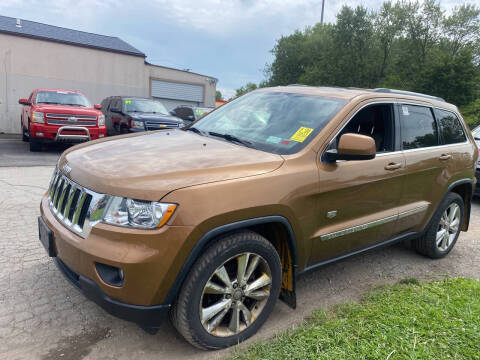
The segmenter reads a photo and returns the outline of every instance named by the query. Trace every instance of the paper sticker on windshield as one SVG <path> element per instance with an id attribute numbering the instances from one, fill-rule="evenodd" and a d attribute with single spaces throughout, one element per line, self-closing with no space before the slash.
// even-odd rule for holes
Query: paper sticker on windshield
<path id="1" fill-rule="evenodd" d="M 297 131 L 290 139 L 297 142 L 303 142 L 310 134 L 313 130 L 312 128 L 302 127 L 300 127 Z"/>
<path id="2" fill-rule="evenodd" d="M 282 139 L 278 137 L 273 136 L 269 136 L 266 140 L 266 142 L 271 143 L 280 143 Z"/>
<path id="3" fill-rule="evenodd" d="M 133 102 L 130 100 L 125 100 L 125 104 L 130 104 Z"/>
<path id="4" fill-rule="evenodd" d="M 403 105 L 402 107 L 402 111 L 404 116 L 408 116 L 409 114 L 409 110 L 407 106 Z"/>

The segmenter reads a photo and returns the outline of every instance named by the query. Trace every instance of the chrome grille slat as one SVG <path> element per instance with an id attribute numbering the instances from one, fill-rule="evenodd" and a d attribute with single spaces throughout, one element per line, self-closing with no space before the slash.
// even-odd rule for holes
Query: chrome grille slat
<path id="1" fill-rule="evenodd" d="M 67 120 L 70 117 L 74 117 L 78 119 L 85 120 L 96 120 L 96 116 L 86 115 L 66 114 L 47 113 L 46 116 L 47 118 Z"/>
<path id="2" fill-rule="evenodd" d="M 64 219 L 68 220 L 69 218 L 70 210 L 73 200 L 75 194 L 77 189 L 75 189 L 77 188 L 73 185 L 72 184 L 69 192 L 68 197 L 63 214 Z"/>
<path id="3" fill-rule="evenodd" d="M 66 177 L 60 170 L 56 169 L 52 177 L 49 195 L 49 205 L 52 212 L 61 223 L 71 231 L 84 238 L 88 236 L 92 227 L 101 221 L 106 206 L 110 196 L 94 192 L 79 185 Z"/>
<path id="4" fill-rule="evenodd" d="M 47 124 L 54 125 L 64 126 L 65 125 L 71 125 L 76 126 L 74 125 L 81 126 L 88 126 L 86 127 L 92 126 L 96 126 L 96 121 L 70 121 L 66 119 L 67 120 L 55 120 L 47 119 Z"/>
<path id="5" fill-rule="evenodd" d="M 180 124 L 164 123 L 160 122 L 156 122 L 146 121 L 145 124 L 147 130 L 160 129 L 165 129 L 178 128 Z"/>

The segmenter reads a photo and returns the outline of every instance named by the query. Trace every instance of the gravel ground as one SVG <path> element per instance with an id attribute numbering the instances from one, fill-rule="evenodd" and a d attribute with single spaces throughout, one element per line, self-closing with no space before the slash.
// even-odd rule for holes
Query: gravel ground
<path id="1" fill-rule="evenodd" d="M 37 219 L 40 199 L 48 185 L 53 167 L 0 167 L 0 269 L 0 359 L 190 359 L 213 359 L 225 357 L 230 351 L 205 352 L 192 348 L 176 332 L 169 323 L 165 324 L 156 335 L 148 335 L 135 325 L 115 318 L 107 314 L 95 304 L 87 300 L 71 285 L 65 280 L 45 253 L 37 237 Z M 296 326 L 315 309 L 346 301 L 357 300 L 366 291 L 376 285 L 395 282 L 401 278 L 414 277 L 427 280 L 447 275 L 480 278 L 480 201 L 476 200 L 474 204 L 470 231 L 462 234 L 455 248 L 446 259 L 433 261 L 416 254 L 401 244 L 364 254 L 327 266 L 303 276 L 297 281 L 298 308 L 294 311 L 280 301 L 267 323 L 254 338 L 245 343 L 268 338 L 277 332 Z"/>

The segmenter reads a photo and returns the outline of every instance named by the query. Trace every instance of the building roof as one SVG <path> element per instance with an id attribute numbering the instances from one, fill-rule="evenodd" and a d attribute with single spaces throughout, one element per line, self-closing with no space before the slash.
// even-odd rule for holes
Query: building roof
<path id="1" fill-rule="evenodd" d="M 31 21 L 3 16 L 0 15 L 0 33 L 5 33 L 13 35 L 33 38 L 92 48 L 108 51 L 127 54 L 137 56 L 146 57 L 145 54 L 117 37 L 107 36 L 59 27 Z M 20 26 L 16 25 L 19 21 Z"/>

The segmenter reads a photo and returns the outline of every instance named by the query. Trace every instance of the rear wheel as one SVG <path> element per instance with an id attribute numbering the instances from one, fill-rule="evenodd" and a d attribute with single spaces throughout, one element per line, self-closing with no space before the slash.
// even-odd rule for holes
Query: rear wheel
<path id="1" fill-rule="evenodd" d="M 212 244 L 193 266 L 182 288 L 171 313 L 172 322 L 177 329 L 192 345 L 204 349 L 218 349 L 234 345 L 252 336 L 264 323 L 272 311 L 280 292 L 281 276 L 281 266 L 279 257 L 273 245 L 260 235 L 250 231 L 243 231 L 223 238 Z"/>
<path id="2" fill-rule="evenodd" d="M 457 240 L 461 230 L 461 226 L 463 222 L 464 210 L 464 203 L 462 197 L 455 193 L 449 193 L 442 201 L 436 211 L 424 235 L 421 238 L 414 240 L 413 245 L 416 251 L 431 258 L 437 259 L 446 256 L 453 248 Z"/>

